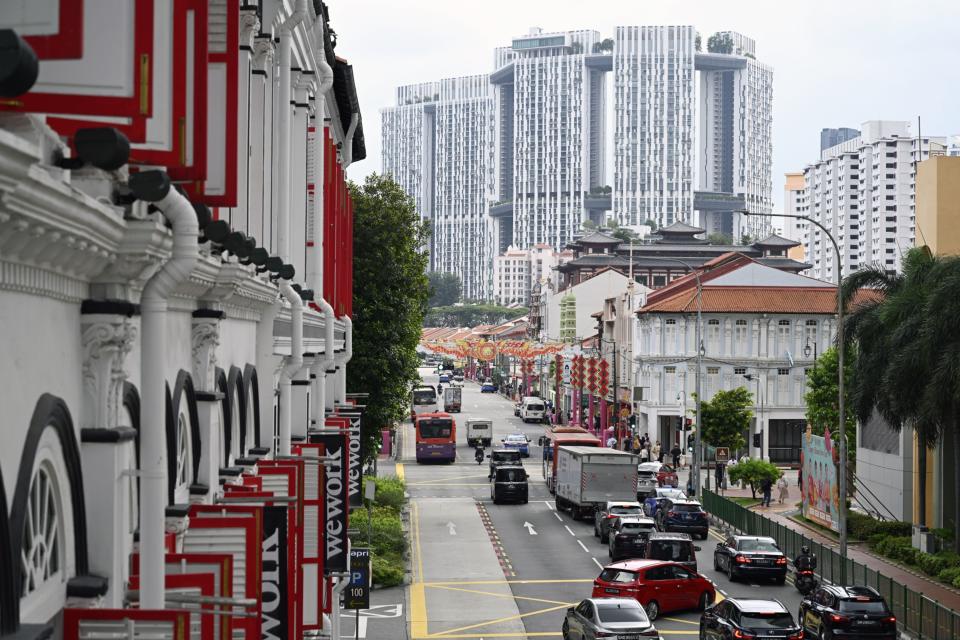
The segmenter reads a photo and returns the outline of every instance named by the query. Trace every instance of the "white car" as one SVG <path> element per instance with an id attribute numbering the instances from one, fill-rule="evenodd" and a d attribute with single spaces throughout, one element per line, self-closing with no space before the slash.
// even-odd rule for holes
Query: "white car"
<path id="1" fill-rule="evenodd" d="M 455 379 L 449 383 L 451 387 L 463 387 L 464 385 L 463 381 L 459 381 Z"/>

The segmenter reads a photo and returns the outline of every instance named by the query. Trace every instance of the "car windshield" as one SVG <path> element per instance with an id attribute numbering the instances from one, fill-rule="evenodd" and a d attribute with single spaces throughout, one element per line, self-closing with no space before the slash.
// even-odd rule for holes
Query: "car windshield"
<path id="1" fill-rule="evenodd" d="M 525 473 L 522 469 L 512 468 L 498 468 L 496 475 L 496 482 L 521 482 L 525 480 Z"/>
<path id="2" fill-rule="evenodd" d="M 746 539 L 740 541 L 738 547 L 738 551 L 778 552 L 779 550 L 774 542 L 771 540 Z"/>
<path id="3" fill-rule="evenodd" d="M 452 423 L 450 420 L 436 419 L 431 420 L 422 420 L 418 421 L 418 429 L 421 438 L 450 438 L 452 431 Z"/>
<path id="4" fill-rule="evenodd" d="M 597 603 L 597 612 L 600 623 L 616 623 L 635 622 L 641 624 L 650 623 L 642 606 L 620 605 L 615 605 L 604 603 Z"/>
<path id="5" fill-rule="evenodd" d="M 643 510 L 639 505 L 634 505 L 632 506 L 615 506 L 611 507 L 609 513 L 616 515 L 624 515 L 641 514 Z"/>
<path id="6" fill-rule="evenodd" d="M 692 546 L 690 542 L 678 540 L 656 540 L 650 542 L 650 557 L 654 559 L 679 562 L 686 562 L 694 559 L 692 555 Z"/>
<path id="7" fill-rule="evenodd" d="M 681 512 L 697 512 L 701 511 L 701 507 L 699 505 L 691 504 L 674 504 L 671 508 L 672 511 Z"/>
<path id="8" fill-rule="evenodd" d="M 840 600 L 840 611 L 851 613 L 887 613 L 888 611 L 885 601 L 852 599 Z"/>
<path id="9" fill-rule="evenodd" d="M 741 612 L 740 617 L 740 626 L 746 628 L 753 630 L 764 629 L 790 629 L 796 626 L 791 615 L 786 612 Z"/>
<path id="10" fill-rule="evenodd" d="M 513 451 L 494 451 L 491 455 L 491 460 L 501 462 L 506 461 L 519 461 L 520 457 L 519 452 Z"/>
<path id="11" fill-rule="evenodd" d="M 613 583 L 627 583 L 634 582 L 636 578 L 636 574 L 630 571 L 611 568 L 607 568 L 602 571 L 599 578 L 602 581 Z"/>

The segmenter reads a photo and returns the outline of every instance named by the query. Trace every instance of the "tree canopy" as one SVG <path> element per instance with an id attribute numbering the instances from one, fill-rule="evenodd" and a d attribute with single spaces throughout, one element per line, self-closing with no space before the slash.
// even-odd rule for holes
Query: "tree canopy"
<path id="1" fill-rule="evenodd" d="M 470 327 L 482 324 L 497 324 L 526 315 L 530 309 L 525 307 L 509 308 L 491 304 L 466 304 L 462 305 L 437 307 L 429 310 L 424 319 L 424 326 L 437 327 Z"/>
<path id="2" fill-rule="evenodd" d="M 757 491 L 761 486 L 765 479 L 769 479 L 772 483 L 777 481 L 781 477 L 782 473 L 777 466 L 770 462 L 758 459 L 748 459 L 748 460 L 727 466 L 729 478 L 731 483 L 742 482 L 749 484 L 754 498 L 757 498 Z"/>
<path id="3" fill-rule="evenodd" d="M 745 446 L 743 432 L 749 429 L 752 416 L 753 396 L 744 386 L 733 389 L 717 391 L 710 401 L 702 401 L 700 406 L 701 420 L 701 437 L 706 444 L 713 447 L 727 447 L 734 451 Z"/>
<path id="4" fill-rule="evenodd" d="M 838 402 L 839 394 L 838 377 L 839 363 L 837 348 L 830 348 L 819 355 L 807 375 L 807 390 L 804 398 L 806 405 L 806 417 L 814 435 L 823 436 L 828 426 L 834 440 L 839 443 L 838 425 L 840 416 Z M 851 398 L 850 390 L 854 377 L 854 358 L 848 349 L 845 361 L 845 391 L 846 399 L 845 406 L 848 459 L 855 460 L 856 446 L 856 429 L 857 423 L 856 414 Z"/>
<path id="5" fill-rule="evenodd" d="M 732 245 L 732 238 L 728 235 L 723 233 L 717 232 L 707 234 L 706 239 L 709 244 L 716 245 Z"/>
<path id="6" fill-rule="evenodd" d="M 429 272 L 427 275 L 429 283 L 430 297 L 428 301 L 428 307 L 432 308 L 451 305 L 459 301 L 461 294 L 461 279 L 456 275 L 451 273 Z"/>
<path id="7" fill-rule="evenodd" d="M 428 232 L 416 210 L 413 200 L 389 176 L 371 174 L 362 185 L 350 184 L 354 215 L 354 309 L 353 356 L 347 368 L 347 384 L 350 391 L 367 393 L 363 436 L 368 442 L 367 450 L 374 456 L 381 429 L 401 420 L 408 412 L 409 386 L 418 379 L 417 367 L 419 362 L 416 349 L 419 342 L 428 293 L 428 281 L 425 274 L 428 258 L 422 247 L 426 244 Z M 390 256 L 389 268 L 385 268 L 383 256 Z"/>
<path id="8" fill-rule="evenodd" d="M 733 41 L 730 35 L 728 34 L 715 33 L 708 38 L 707 43 L 707 51 L 711 53 L 732 54 L 734 49 Z"/>

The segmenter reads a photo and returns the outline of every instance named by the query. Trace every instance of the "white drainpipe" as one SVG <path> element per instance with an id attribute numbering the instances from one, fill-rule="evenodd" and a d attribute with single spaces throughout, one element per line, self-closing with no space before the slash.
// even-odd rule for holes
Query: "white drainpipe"
<path id="1" fill-rule="evenodd" d="M 345 135 L 345 141 L 343 147 L 343 163 L 344 171 L 352 162 L 353 145 L 352 143 L 354 134 L 359 122 L 359 114 L 354 112 L 351 116 L 350 124 Z"/>
<path id="2" fill-rule="evenodd" d="M 292 421 L 291 417 L 292 399 L 292 379 L 303 369 L 303 307 L 302 300 L 299 295 L 292 287 L 288 280 L 282 279 L 279 282 L 280 294 L 291 304 L 291 355 L 284 359 L 284 365 L 281 371 L 279 384 L 280 398 L 279 444 L 278 449 L 280 455 L 289 456 L 291 452 L 291 441 Z"/>
<path id="3" fill-rule="evenodd" d="M 334 353 L 334 336 L 335 314 L 331 305 L 320 295 L 316 295 L 317 303 L 324 314 L 324 350 L 323 357 L 315 359 L 311 369 L 313 375 L 312 384 L 312 410 L 316 428 L 325 428 L 326 388 L 326 371 L 334 366 L 336 361 Z M 315 295 L 322 291 L 322 287 L 314 289 Z"/>
<path id="4" fill-rule="evenodd" d="M 331 575 L 338 579 L 332 590 L 332 603 L 333 603 L 331 615 L 331 640 L 341 640 L 341 633 L 340 629 L 341 623 L 340 595 L 350 583 L 350 573 L 337 573 Z"/>
<path id="5" fill-rule="evenodd" d="M 141 609 L 165 609 L 165 573 L 164 556 L 165 508 L 167 504 L 167 462 L 166 439 L 165 364 L 167 357 L 167 298 L 180 284 L 188 279 L 199 259 L 198 240 L 199 228 L 195 211 L 189 201 L 169 184 L 169 178 L 160 171 L 149 171 L 130 178 L 131 186 L 136 195 L 139 189 L 150 188 L 154 193 L 148 196 L 171 224 L 173 232 L 172 256 L 145 285 L 140 299 L 142 345 L 141 368 L 142 401 L 140 439 L 140 509 Z"/>
<path id="6" fill-rule="evenodd" d="M 261 447 L 269 447 L 272 453 L 276 456 L 274 425 L 274 382 L 273 378 L 275 369 L 274 340 L 274 321 L 282 306 L 282 301 L 278 296 L 272 305 L 264 309 L 257 327 L 256 344 L 257 353 L 256 358 L 256 367 L 259 377 L 259 390 L 260 394 L 259 403 L 261 414 L 259 443 Z"/>
<path id="7" fill-rule="evenodd" d="M 280 24 L 279 82 L 278 111 L 278 162 L 277 169 L 280 182 L 278 189 L 278 246 L 281 257 L 285 260 L 290 260 L 290 191 L 291 187 L 290 174 L 291 108 L 291 72 L 293 31 L 308 15 L 308 7 L 307 0 L 298 0 L 296 8 L 290 16 Z"/>
<path id="8" fill-rule="evenodd" d="M 346 315 L 343 318 L 345 328 L 344 345 L 344 351 L 340 357 L 338 364 L 341 370 L 338 373 L 338 385 L 337 402 L 341 404 L 346 404 L 346 366 L 352 357 L 352 333 L 353 325 L 351 317 Z"/>

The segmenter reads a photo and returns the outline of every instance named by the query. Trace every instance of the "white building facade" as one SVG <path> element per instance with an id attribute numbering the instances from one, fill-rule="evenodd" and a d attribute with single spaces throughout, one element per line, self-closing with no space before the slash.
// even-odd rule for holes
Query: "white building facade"
<path id="1" fill-rule="evenodd" d="M 324 4 L 266 3 L 167 3 L 168 14 L 149 3 L 93 3 L 79 3 L 66 32 L 45 23 L 47 44 L 64 52 L 78 33 L 97 33 L 66 62 L 39 47 L 39 76 L 0 116 L 0 329 L 5 357 L 0 365 L 4 418 L 0 456 L 0 636 L 23 638 L 76 637 L 200 637 L 201 620 L 233 618 L 187 613 L 165 600 L 165 591 L 177 591 L 172 553 L 187 553 L 212 592 L 256 613 L 233 617 L 235 634 L 253 634 L 249 621 L 268 615 L 259 585 L 262 528 L 226 525 L 224 496 L 258 473 L 265 489 L 285 495 L 263 472 L 347 401 L 345 371 L 352 352 L 352 249 L 345 249 L 352 217 L 344 171 L 366 155 L 352 67 L 333 51 Z M 31 2 L 31 14 L 1 11 L 0 27 L 36 34 L 38 19 L 56 14 L 57 2 Z M 326 591 L 326 578 L 314 571 L 299 612 L 318 631 L 324 619 L 316 595 Z M 315 508 L 304 523 L 311 540 L 303 554 L 316 562 L 324 537 Z M 43 107 L 43 94 L 55 89 L 57 117 Z M 64 618 L 63 607 L 77 608 L 85 628 Z M 250 505 L 243 517 L 262 525 L 260 506 Z M 225 637 L 229 630 L 214 621 L 217 631 L 202 637 Z M 160 61 L 141 77 L 143 60 Z M 346 56 L 347 36 L 337 52 Z"/>
<path id="2" fill-rule="evenodd" d="M 903 254 L 914 245 L 915 231 L 914 192 L 915 188 L 914 167 L 916 162 L 944 151 L 946 139 L 942 137 L 917 138 L 910 133 L 910 123 L 901 121 L 869 121 L 862 124 L 861 135 L 822 151 L 820 160 L 804 169 L 805 188 L 803 212 L 827 227 L 840 247 L 843 276 L 871 264 L 891 272 L 899 271 Z M 829 281 L 836 280 L 836 254 L 832 244 L 818 227 L 807 225 L 804 241 L 806 259 L 813 267 L 812 276 Z"/>
<path id="3" fill-rule="evenodd" d="M 547 289 L 557 290 L 559 277 L 556 267 L 573 258 L 572 252 L 567 250 L 560 252 L 555 251 L 551 245 L 539 244 L 527 250 L 510 247 L 506 252 L 494 258 L 493 281 L 494 300 L 501 305 L 519 304 L 524 305 L 529 304 L 533 290 L 543 291 Z"/>
<path id="4" fill-rule="evenodd" d="M 695 42 L 697 35 L 693 26 L 633 26 L 616 28 L 613 68 L 614 94 L 614 160 L 612 214 L 621 226 L 642 224 L 647 220 L 654 220 L 661 227 L 679 220 L 690 221 L 693 214 L 696 121 Z"/>

